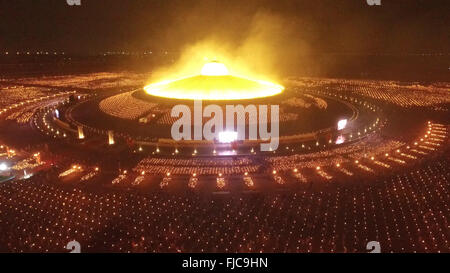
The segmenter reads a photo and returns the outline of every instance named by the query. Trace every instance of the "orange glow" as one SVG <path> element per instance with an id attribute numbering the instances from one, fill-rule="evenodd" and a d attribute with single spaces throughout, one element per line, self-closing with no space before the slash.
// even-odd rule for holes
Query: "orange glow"
<path id="1" fill-rule="evenodd" d="M 158 82 L 145 86 L 144 89 L 150 95 L 161 97 L 179 99 L 189 99 L 193 100 L 197 99 L 208 100 L 230 100 L 258 98 L 272 96 L 280 93 L 285 89 L 282 86 L 271 82 L 253 79 L 245 76 L 231 74 L 223 63 L 215 62 L 205 63 L 200 73 L 193 76 Z"/>

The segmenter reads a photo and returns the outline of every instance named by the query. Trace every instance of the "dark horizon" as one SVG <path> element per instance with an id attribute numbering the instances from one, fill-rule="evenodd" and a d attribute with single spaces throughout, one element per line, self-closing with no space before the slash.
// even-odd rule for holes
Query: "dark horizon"
<path id="1" fill-rule="evenodd" d="M 254 28 L 255 20 L 269 18 L 268 24 L 260 27 L 265 29 L 270 28 L 276 35 L 271 43 L 279 43 L 287 52 L 298 50 L 297 54 L 400 54 L 449 53 L 450 38 L 449 31 L 448 1 L 382 1 L 382 6 L 369 6 L 365 0 L 341 1 L 244 1 L 159 1 L 120 1 L 116 0 L 100 1 L 81 0 L 81 6 L 69 6 L 65 0 L 31 1 L 0 1 L 0 48 L 1 52 L 30 51 L 52 51 L 86 55 L 113 51 L 146 52 L 177 52 L 189 45 L 205 39 L 221 39 L 235 45 L 242 43 Z"/>

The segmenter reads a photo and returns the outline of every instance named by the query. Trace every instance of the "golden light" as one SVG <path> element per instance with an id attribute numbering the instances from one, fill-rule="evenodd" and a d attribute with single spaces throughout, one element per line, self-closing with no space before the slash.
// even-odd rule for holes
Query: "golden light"
<path id="1" fill-rule="evenodd" d="M 83 128 L 82 126 L 78 126 L 78 137 L 79 139 L 83 139 L 85 138 Z"/>
<path id="2" fill-rule="evenodd" d="M 220 62 L 214 61 L 205 64 L 199 73 L 193 76 L 159 82 L 145 86 L 144 89 L 147 93 L 154 96 L 177 99 L 204 100 L 233 100 L 258 98 L 272 96 L 280 93 L 284 90 L 283 86 L 271 82 L 254 79 L 240 75 L 234 75 L 230 73 L 226 66 Z"/>
<path id="3" fill-rule="evenodd" d="M 222 76 L 229 75 L 229 72 L 225 65 L 216 61 L 212 61 L 214 62 L 207 63 L 203 66 L 201 71 L 201 75 L 208 76 Z"/>
<path id="4" fill-rule="evenodd" d="M 113 131 L 109 130 L 111 131 L 108 131 L 108 144 L 110 145 L 114 145 L 115 143 L 114 139 L 114 135 Z"/>

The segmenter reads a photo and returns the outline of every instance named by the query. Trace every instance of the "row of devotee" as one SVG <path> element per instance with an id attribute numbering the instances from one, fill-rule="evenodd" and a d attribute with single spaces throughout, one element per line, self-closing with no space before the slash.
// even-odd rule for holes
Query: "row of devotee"
<path id="1" fill-rule="evenodd" d="M 252 160 L 246 156 L 247 157 L 228 158 L 230 157 L 214 158 L 196 158 L 184 159 L 162 158 L 155 158 L 151 157 L 145 158 L 138 164 L 140 165 L 164 165 L 169 166 L 173 165 L 180 166 L 196 166 L 200 167 L 207 166 L 231 166 L 248 165 L 252 163 Z"/>
<path id="2" fill-rule="evenodd" d="M 436 152 L 442 151 L 443 144 L 448 140 L 448 127 L 441 124 L 429 122 L 417 139 L 408 145 L 398 141 L 388 141 L 381 139 L 375 139 L 367 140 L 350 145 L 330 150 L 321 151 L 311 154 L 300 154 L 268 157 L 266 160 L 271 165 L 274 170 L 283 171 L 301 168 L 318 168 L 317 170 L 326 166 L 334 166 L 337 170 L 342 172 L 344 164 L 349 164 L 354 166 L 350 167 L 361 171 L 376 172 L 380 172 L 384 173 L 382 169 L 397 168 L 403 168 L 405 164 L 412 163 L 417 160 Z"/>
<path id="3" fill-rule="evenodd" d="M 11 86 L 13 85 L 8 85 L 2 84 L 0 87 L 0 91 L 2 95 L 0 99 L 0 109 L 4 107 L 8 107 L 15 104 L 24 102 L 33 98 L 37 98 L 44 97 L 48 95 L 51 95 L 55 93 L 53 89 L 42 87 L 28 87 L 17 85 Z"/>
<path id="4" fill-rule="evenodd" d="M 99 103 L 99 108 L 107 114 L 124 119 L 135 120 L 143 116 L 147 113 L 153 108 L 157 106 L 157 104 L 144 101 L 136 98 L 132 95 L 133 91 L 130 91 L 106 98 Z"/>
<path id="5" fill-rule="evenodd" d="M 147 174 L 163 174 L 170 173 L 176 175 L 191 175 L 195 173 L 202 175 L 216 175 L 221 174 L 228 175 L 235 174 L 254 173 L 260 171 L 260 166 L 256 165 L 228 166 L 204 166 L 202 167 L 193 165 L 184 167 L 183 166 L 157 165 L 139 165 L 132 169 L 136 172 L 141 173 L 143 172 Z"/>
<path id="6" fill-rule="evenodd" d="M 264 194 L 231 195 L 227 196 L 193 194 L 189 192 L 175 195 L 162 192 L 148 194 L 114 191 L 97 192 L 81 189 L 59 186 L 44 175 L 38 174 L 29 180 L 0 184 L 0 252 L 68 252 L 67 244 L 75 239 L 81 245 L 81 252 L 366 252 L 366 244 L 370 241 L 380 242 L 382 252 L 448 252 L 450 236 L 448 232 L 450 164 L 446 158 L 442 158 L 379 180 L 374 183 L 292 192 L 276 192 Z"/>
<path id="7" fill-rule="evenodd" d="M 405 85 L 399 82 L 391 81 L 359 80 L 327 79 L 297 79 L 290 82 L 294 85 L 300 88 L 327 90 L 332 95 L 334 94 L 345 93 L 362 96 L 397 105 L 402 107 L 427 106 L 447 103 L 450 102 L 450 97 L 448 92 L 449 88 L 448 84 L 446 85 L 425 85 L 415 84 Z"/>
<path id="8" fill-rule="evenodd" d="M 99 73 L 76 74 L 70 74 L 54 76 L 36 77 L 28 77 L 14 80 L 20 84 L 33 85 L 50 86 L 64 88 L 72 88 L 74 89 L 81 88 L 87 91 L 93 90 L 95 89 L 99 91 L 110 89 L 115 89 L 120 88 L 126 90 L 143 86 L 148 78 L 147 74 L 132 73 L 124 72 L 97 72 Z"/>
<path id="9" fill-rule="evenodd" d="M 42 104 L 43 101 L 50 102 L 56 98 L 58 98 L 69 95 L 74 93 L 74 91 L 59 92 L 55 92 L 49 93 L 49 89 L 44 89 L 45 91 L 41 92 L 42 90 L 38 88 L 37 92 L 33 87 L 33 91 L 26 90 L 15 90 L 21 88 L 10 88 L 5 91 L 2 90 L 2 95 L 3 95 L 0 99 L 0 115 L 4 115 L 9 114 L 4 118 L 6 118 L 13 113 L 23 111 L 24 107 L 29 107 L 36 104 L 37 106 Z M 13 119 L 16 117 L 14 116 L 9 119 Z M 23 91 L 23 93 L 20 92 Z"/>
<path id="10" fill-rule="evenodd" d="M 281 102 L 282 105 L 290 106 L 298 108 L 309 108 L 313 106 L 315 106 L 319 108 L 325 109 L 329 106 L 328 105 L 326 101 L 320 98 L 307 94 L 303 95 L 305 96 L 293 96 L 282 101 Z"/>
<path id="11" fill-rule="evenodd" d="M 52 98 L 45 100 L 40 100 L 31 104 L 24 104 L 24 106 L 13 110 L 6 118 L 6 120 L 12 120 L 20 124 L 25 124 L 29 122 L 36 113 L 38 111 L 42 109 L 51 107 L 66 102 L 67 95 L 72 93 L 66 93 L 65 95 L 60 93 L 56 98 Z"/>

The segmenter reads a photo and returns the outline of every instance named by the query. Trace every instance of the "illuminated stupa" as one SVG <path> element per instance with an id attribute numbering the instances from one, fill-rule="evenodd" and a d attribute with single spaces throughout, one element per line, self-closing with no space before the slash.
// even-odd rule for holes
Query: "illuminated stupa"
<path id="1" fill-rule="evenodd" d="M 215 61 L 214 62 L 206 63 L 201 70 L 200 74 L 193 76 L 174 80 L 170 80 L 156 83 L 145 86 L 144 89 L 150 95 L 168 98 L 198 100 L 234 100 L 258 98 L 272 96 L 281 93 L 285 88 L 281 86 L 270 82 L 246 78 L 241 76 L 231 75 L 225 65 L 219 62 Z"/>

